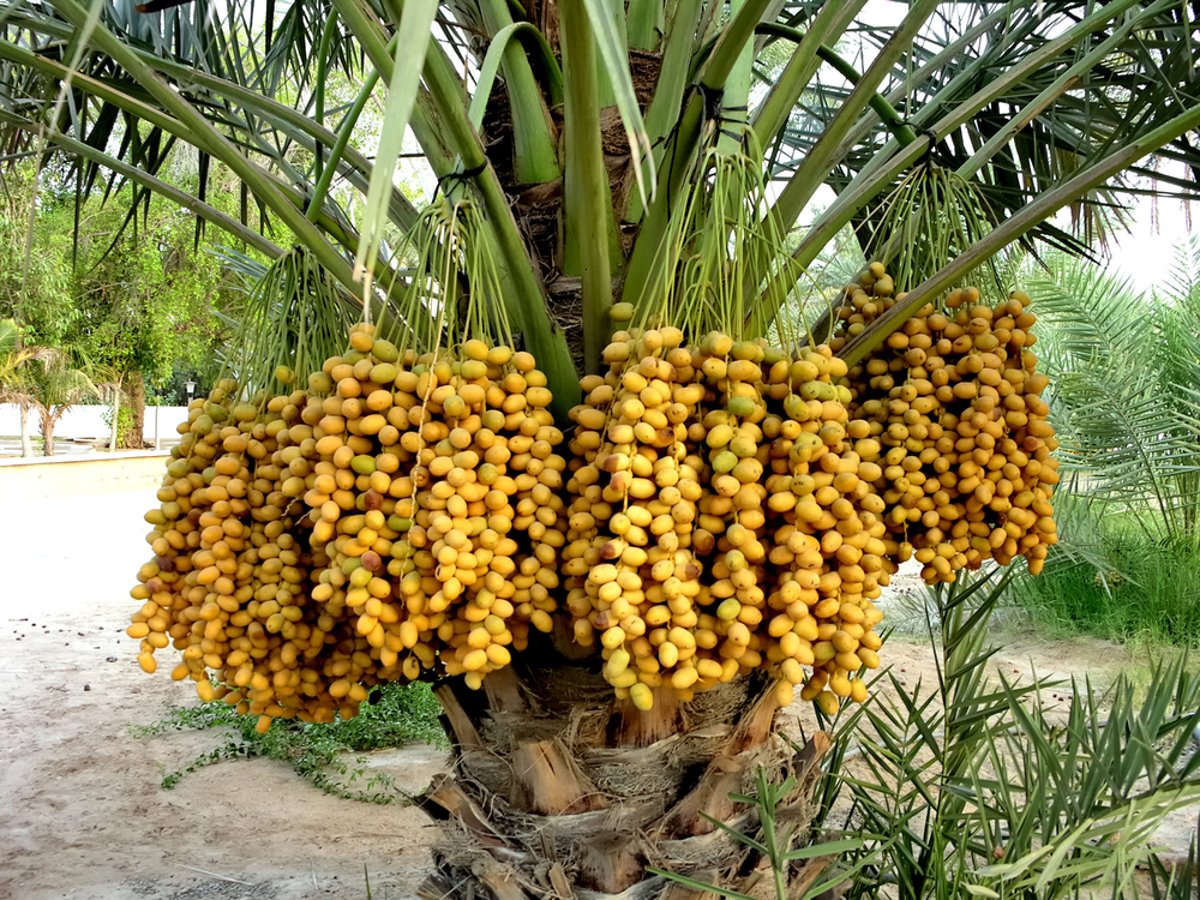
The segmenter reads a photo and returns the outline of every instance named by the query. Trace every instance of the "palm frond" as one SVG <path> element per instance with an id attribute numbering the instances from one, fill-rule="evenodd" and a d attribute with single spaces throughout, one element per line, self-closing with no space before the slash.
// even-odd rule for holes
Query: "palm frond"
<path id="1" fill-rule="evenodd" d="M 41 347 L 32 352 L 25 373 L 28 390 L 43 409 L 68 407 L 96 397 L 98 393 L 97 387 L 85 371 L 75 368 L 69 356 L 56 348 Z"/>
<path id="2" fill-rule="evenodd" d="M 1152 509 L 1161 535 L 1200 534 L 1196 496 L 1200 483 L 1200 346 L 1191 287 L 1181 280 L 1169 296 L 1147 297 L 1100 268 L 1057 257 L 1030 270 L 1027 283 L 1045 324 L 1042 357 L 1053 386 L 1049 402 L 1060 431 L 1060 452 L 1066 471 L 1078 477 L 1077 489 L 1093 503 Z"/>
<path id="3" fill-rule="evenodd" d="M 954 19 L 936 16 L 882 89 L 886 99 L 901 109 L 939 163 L 957 169 L 990 144 L 986 164 L 974 163 L 969 169 L 986 200 L 984 208 L 993 227 L 1007 220 L 1033 198 L 1100 159 L 1149 126 L 1169 108 L 1177 110 L 1197 104 L 1196 88 L 1176 57 L 1147 35 L 1187 42 L 1195 24 L 1169 4 L 1108 4 L 1086 11 L 1069 3 L 965 5 Z M 1119 178 L 1081 197 L 1072 207 L 1080 240 L 1048 222 L 1039 222 L 1023 242 L 1031 249 L 1035 240 L 1078 255 L 1087 255 L 1086 241 L 1119 223 L 1122 204 L 1140 188 L 1136 181 Z M 780 138 L 776 177 L 786 177 L 811 148 L 839 107 L 842 83 L 821 75 L 811 86 L 812 95 Z M 904 144 L 876 119 L 865 116 L 847 142 L 841 166 L 829 183 L 840 194 L 848 192 L 902 151 Z M 863 31 L 875 44 L 883 40 L 889 29 L 880 25 Z M 1073 66 L 1079 69 L 1075 78 L 1053 88 Z M 1197 151 L 1189 145 L 1183 151 L 1194 164 Z M 1197 196 L 1195 183 L 1181 187 L 1191 197 Z M 1104 43 L 1109 53 L 1092 53 L 1094 47 Z M 875 196 L 885 193 L 891 185 L 879 184 Z M 966 117 L 957 110 L 974 110 Z"/>
<path id="4" fill-rule="evenodd" d="M 11 319 L 0 319 L 0 357 L 7 357 L 16 353 L 19 343 L 20 332 L 17 323 Z"/>
<path id="5" fill-rule="evenodd" d="M 578 347 L 602 344 L 609 287 L 630 299 L 647 279 L 686 179 L 713 141 L 751 122 L 743 147 L 776 183 L 769 194 L 775 230 L 788 232 L 831 190 L 836 198 L 800 235 L 792 263 L 757 272 L 745 292 L 775 299 L 808 291 L 815 276 L 807 269 L 850 227 L 862 244 L 883 231 L 885 198 L 920 165 L 935 165 L 962 178 L 971 225 L 953 247 L 934 242 L 946 259 L 916 268 L 913 303 L 995 256 L 1010 241 L 1086 255 L 1084 239 L 1118 227 L 1128 200 L 1147 191 L 1200 198 L 1178 166 L 1200 171 L 1200 149 L 1191 135 L 1200 119 L 1200 95 L 1186 48 L 1195 40 L 1197 10 L 1174 0 L 918 3 L 901 18 L 872 4 L 837 7 L 793 0 L 754 0 L 731 8 L 690 0 L 624 9 L 586 0 L 583 8 L 598 55 L 596 95 L 604 113 L 587 127 L 589 147 L 600 137 L 604 167 L 590 166 L 594 195 L 607 177 L 614 227 L 598 228 L 565 210 L 564 161 L 584 140 L 577 129 L 560 142 L 562 79 L 533 76 L 535 68 L 553 72 L 563 51 L 561 16 L 553 4 L 425 3 L 424 67 L 403 28 L 409 5 L 386 0 L 194 1 L 142 14 L 132 0 L 105 0 L 95 33 L 80 41 L 85 12 L 78 0 L 30 0 L 6 10 L 0 29 L 0 145 L 10 165 L 49 142 L 56 191 L 129 201 L 126 227 L 137 228 L 152 194 L 207 203 L 215 173 L 233 172 L 245 185 L 240 224 L 210 213 L 203 217 L 241 237 L 252 227 L 268 237 L 264 253 L 294 240 L 306 246 L 350 289 L 354 259 L 378 238 L 380 261 L 370 268 L 376 284 L 391 282 L 403 262 L 389 251 L 417 214 L 388 176 L 407 124 L 441 190 L 470 192 L 482 206 L 524 340 L 550 369 L 557 396 L 579 386 L 561 326 L 586 321 Z M 747 47 L 755 48 L 754 70 L 772 85 L 749 91 L 745 110 L 732 109 L 720 96 Z M 402 81 L 416 92 L 410 116 L 375 110 L 404 93 L 389 89 L 399 59 L 415 61 Z M 377 166 L 355 141 L 387 122 L 390 136 Z M 911 311 L 904 306 L 847 351 L 858 354 Z M 66 104 L 55 103 L 76 47 L 85 47 Z M 661 162 L 657 196 L 645 205 L 636 184 Z M 581 260 L 589 260 L 586 316 L 570 283 L 582 275 Z M 1049 220 L 1062 206 L 1077 214 L 1070 227 Z M 787 39 L 797 47 L 791 58 L 775 42 Z"/>

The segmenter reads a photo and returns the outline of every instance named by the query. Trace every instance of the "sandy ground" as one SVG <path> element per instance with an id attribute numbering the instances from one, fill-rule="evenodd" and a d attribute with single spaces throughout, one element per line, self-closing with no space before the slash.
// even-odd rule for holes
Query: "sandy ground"
<path id="1" fill-rule="evenodd" d="M 196 702 L 189 687 L 141 673 L 134 658 L 136 645 L 122 634 L 133 604 L 126 593 L 145 554 L 143 512 L 151 505 L 158 472 L 63 496 L 44 485 L 22 494 L 7 470 L 0 472 L 0 898 L 135 898 L 195 900 L 287 900 L 313 897 L 366 898 L 368 877 L 373 898 L 412 898 L 426 870 L 432 830 L 422 812 L 396 805 L 376 806 L 328 796 L 295 774 L 285 763 L 267 760 L 223 762 L 186 776 L 173 791 L 162 790 L 161 779 L 220 742 L 213 733 L 175 732 L 146 737 L 135 729 L 156 723 L 171 706 Z M 1125 662 L 1124 650 L 1100 641 L 1075 641 L 1067 645 L 1023 639 L 1004 648 L 996 663 L 1008 675 L 1110 673 Z M 444 752 L 420 746 L 374 755 L 370 766 L 388 771 L 402 788 L 419 791 L 445 763 Z M 889 657 L 904 683 L 933 682 L 932 654 L 919 640 L 898 638 L 889 646 Z"/>
<path id="2" fill-rule="evenodd" d="M 13 488 L 12 470 L 0 469 L 0 897 L 216 900 L 287 900 L 312 897 L 365 898 L 368 876 L 373 898 L 412 898 L 426 868 L 431 830 L 423 813 L 396 805 L 378 806 L 330 797 L 293 773 L 287 764 L 263 759 L 220 763 L 187 776 L 171 791 L 161 789 L 161 779 L 219 742 L 212 733 L 174 732 L 145 738 L 134 728 L 154 724 L 170 706 L 196 702 L 189 687 L 140 672 L 134 657 L 134 642 L 122 634 L 133 603 L 127 592 L 146 553 L 142 515 L 152 502 L 158 474 L 88 495 L 30 497 Z M 419 791 L 444 764 L 444 753 L 422 746 L 375 756 L 371 766 L 388 771 L 401 787 Z"/>

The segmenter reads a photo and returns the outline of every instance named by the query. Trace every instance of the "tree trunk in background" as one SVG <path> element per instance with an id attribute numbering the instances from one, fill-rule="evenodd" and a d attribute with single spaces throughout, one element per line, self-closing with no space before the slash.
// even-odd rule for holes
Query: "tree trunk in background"
<path id="1" fill-rule="evenodd" d="M 24 458 L 33 457 L 32 439 L 29 422 L 29 418 L 31 410 L 29 404 L 22 402 L 20 405 L 20 434 L 21 456 Z"/>
<path id="2" fill-rule="evenodd" d="M 60 414 L 53 411 L 53 408 L 41 408 L 39 412 L 41 431 L 43 439 L 43 456 L 48 457 L 53 456 L 54 448 L 53 432 Z"/>
<path id="3" fill-rule="evenodd" d="M 123 379 L 132 417 L 130 426 L 122 442 L 122 449 L 143 449 L 145 445 L 143 440 L 146 396 L 145 383 L 143 375 L 140 371 L 135 370 L 126 374 Z"/>

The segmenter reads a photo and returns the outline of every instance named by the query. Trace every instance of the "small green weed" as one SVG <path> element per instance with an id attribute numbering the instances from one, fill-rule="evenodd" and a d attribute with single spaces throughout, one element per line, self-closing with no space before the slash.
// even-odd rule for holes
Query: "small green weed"
<path id="1" fill-rule="evenodd" d="M 381 685 L 355 718 L 326 724 L 309 724 L 279 719 L 264 735 L 256 731 L 257 715 L 238 715 L 235 710 L 220 700 L 194 706 L 173 708 L 159 723 L 139 730 L 143 734 L 159 734 L 172 730 L 204 730 L 220 728 L 230 732 L 227 742 L 199 755 L 183 769 L 165 774 L 161 785 L 171 790 L 185 775 L 211 764 L 227 760 L 264 757 L 288 762 L 296 772 L 326 792 L 343 798 L 382 804 L 393 802 L 401 795 L 387 775 L 376 775 L 353 787 L 366 773 L 362 766 L 353 769 L 337 759 L 340 754 L 403 746 L 418 741 L 446 747 L 446 739 L 437 718 L 441 708 L 426 683 Z"/>

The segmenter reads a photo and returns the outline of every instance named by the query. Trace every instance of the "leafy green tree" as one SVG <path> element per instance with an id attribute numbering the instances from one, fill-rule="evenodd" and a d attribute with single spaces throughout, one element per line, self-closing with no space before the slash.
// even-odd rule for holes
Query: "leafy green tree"
<path id="1" fill-rule="evenodd" d="M 141 448 L 147 381 L 154 386 L 167 382 L 177 367 L 197 368 L 213 361 L 216 349 L 228 341 L 229 325 L 219 316 L 219 308 L 233 304 L 234 279 L 214 252 L 227 246 L 207 239 L 197 243 L 194 216 L 160 205 L 134 219 L 126 215 L 127 188 L 108 198 L 89 198 L 79 203 L 48 188 L 35 197 L 30 176 L 9 178 L 9 214 L 0 219 L 0 246 L 9 264 L 4 270 L 0 312 L 20 319 L 31 343 L 61 348 L 86 361 L 93 370 L 110 373 L 105 380 L 115 385 L 114 410 L 124 404 L 133 415 L 123 446 Z"/>
<path id="2" fill-rule="evenodd" d="M 1062 442 L 1060 452 L 1066 471 L 1075 476 L 1080 500 L 1090 504 L 1101 519 L 1107 513 L 1127 513 L 1123 520 L 1140 530 L 1146 539 L 1200 548 L 1200 276 L 1200 242 L 1185 246 L 1161 287 L 1147 297 L 1102 268 L 1060 256 L 1052 257 L 1048 266 L 1032 266 L 1025 282 L 1037 296 L 1046 329 L 1042 354 L 1054 390 L 1052 408 Z"/>
<path id="3" fill-rule="evenodd" d="M 226 340 L 229 329 L 218 316 L 218 308 L 227 301 L 231 281 L 209 243 L 194 245 L 192 217 L 157 206 L 134 234 L 131 229 L 112 237 L 120 222 L 119 207 L 112 205 L 97 210 L 91 202 L 78 239 L 78 261 L 72 287 L 75 317 L 67 339 L 91 364 L 112 371 L 114 380 L 132 413 L 124 447 L 141 447 L 147 386 L 165 383 L 177 366 L 200 366 Z M 67 222 L 66 210 L 58 210 L 46 227 L 63 227 Z"/>
<path id="4" fill-rule="evenodd" d="M 18 322 L 25 344 L 55 346 L 61 344 L 72 326 L 75 317 L 71 302 L 70 232 L 59 233 L 37 226 L 40 219 L 31 170 L 27 165 L 0 173 L 0 315 L 9 317 Z"/>

